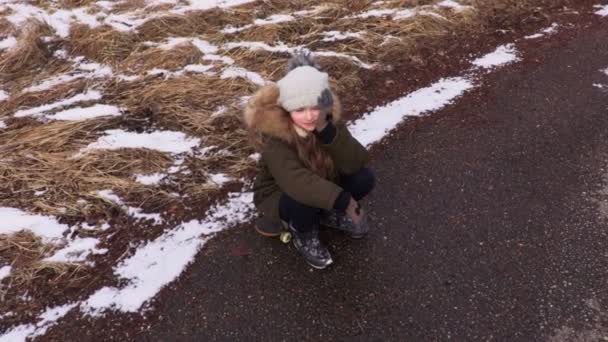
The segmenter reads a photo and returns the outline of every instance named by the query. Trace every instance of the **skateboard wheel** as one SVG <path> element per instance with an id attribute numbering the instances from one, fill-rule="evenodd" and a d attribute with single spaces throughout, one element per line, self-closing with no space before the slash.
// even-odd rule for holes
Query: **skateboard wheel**
<path id="1" fill-rule="evenodd" d="M 290 242 L 292 237 L 290 232 L 283 232 L 280 234 L 280 238 L 281 242 L 285 243 L 286 244 Z"/>

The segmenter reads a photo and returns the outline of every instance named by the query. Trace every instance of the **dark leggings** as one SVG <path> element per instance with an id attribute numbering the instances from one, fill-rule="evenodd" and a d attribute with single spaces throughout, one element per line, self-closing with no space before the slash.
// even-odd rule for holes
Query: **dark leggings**
<path id="1" fill-rule="evenodd" d="M 300 203 L 283 193 L 280 198 L 279 205 L 279 213 L 282 220 L 289 222 L 299 231 L 306 231 L 313 227 L 318 225 L 320 219 L 321 209 L 305 205 Z M 352 175 L 340 175 L 338 184 L 346 191 L 350 193 L 355 200 L 359 201 L 369 193 L 373 188 L 375 184 L 375 177 L 372 171 L 367 168 L 363 168 Z"/>

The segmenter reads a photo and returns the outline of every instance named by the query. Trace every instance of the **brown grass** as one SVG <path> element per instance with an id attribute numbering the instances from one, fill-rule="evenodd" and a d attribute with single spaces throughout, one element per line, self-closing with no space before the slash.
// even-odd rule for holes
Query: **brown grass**
<path id="1" fill-rule="evenodd" d="M 138 28 L 138 36 L 141 41 L 159 41 L 168 37 L 178 36 L 182 37 L 195 36 L 203 33 L 209 29 L 209 25 L 203 20 L 201 20 L 193 15 L 167 15 L 165 16 L 151 19 L 147 21 Z"/>
<path id="2" fill-rule="evenodd" d="M 91 81 L 86 79 L 78 79 L 61 84 L 47 90 L 35 92 L 21 92 L 5 101 L 0 102 L 0 117 L 8 116 L 20 109 L 32 108 L 62 100 L 83 92 L 88 86 Z"/>
<path id="3" fill-rule="evenodd" d="M 156 68 L 162 69 L 175 70 L 180 69 L 189 64 L 198 62 L 203 55 L 201 51 L 188 42 L 174 47 L 168 50 L 157 48 L 152 48 L 139 52 L 131 54 L 128 58 L 124 60 L 120 67 L 121 69 L 130 73 L 139 73 Z"/>
<path id="4" fill-rule="evenodd" d="M 79 24 L 71 26 L 68 50 L 73 55 L 82 55 L 94 61 L 111 65 L 116 66 L 131 54 L 137 42 L 137 38 L 133 33 L 120 32 L 115 30 L 109 26 L 103 26 L 95 28 L 91 28 L 86 25 Z"/>
<path id="5" fill-rule="evenodd" d="M 166 80 L 161 79 L 149 78 L 133 82 L 122 82 L 115 87 L 109 97 L 113 101 L 128 109 L 134 117 L 141 116 L 149 119 L 152 124 L 169 129 L 178 129 L 194 135 L 205 136 L 214 129 L 209 120 L 212 113 L 220 106 L 229 105 L 231 101 L 251 92 L 256 88 L 253 84 L 237 79 L 221 79 L 216 76 L 207 76 L 196 74 L 182 76 Z"/>
<path id="6" fill-rule="evenodd" d="M 96 0 L 60 0 L 59 3 L 60 7 L 65 8 L 74 8 L 78 7 L 87 6 L 96 2 Z"/>
<path id="7" fill-rule="evenodd" d="M 2 55 L 0 59 L 0 80 L 7 82 L 14 81 L 16 78 L 38 72 L 43 68 L 50 59 L 51 55 L 46 46 L 41 40 L 41 37 L 50 33 L 50 28 L 45 24 L 38 21 L 32 20 L 25 25 L 21 33 L 17 38 L 17 46 Z"/>
<path id="8" fill-rule="evenodd" d="M 11 273 L 7 281 L 12 286 L 19 286 L 30 283 L 39 278 L 43 278 L 52 283 L 60 280 L 60 278 L 71 278 L 76 274 L 81 273 L 82 267 L 83 266 L 65 263 L 47 262 L 41 260 L 51 255 L 57 246 L 50 244 L 45 244 L 40 237 L 35 235 L 29 231 L 21 231 L 10 235 L 0 234 L 0 258 L 3 264 L 9 263 L 12 267 Z"/>

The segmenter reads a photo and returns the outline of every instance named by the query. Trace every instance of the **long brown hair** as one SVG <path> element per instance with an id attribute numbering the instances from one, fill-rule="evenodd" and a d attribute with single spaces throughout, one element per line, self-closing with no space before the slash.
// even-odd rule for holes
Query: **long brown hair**
<path id="1" fill-rule="evenodd" d="M 337 176 L 334 163 L 328 153 L 320 146 L 320 142 L 314 134 L 310 133 L 305 137 L 301 137 L 297 132 L 292 121 L 290 128 L 290 133 L 293 139 L 295 148 L 299 158 L 304 164 L 308 168 L 321 177 L 327 179 L 333 179 Z"/>
<path id="2" fill-rule="evenodd" d="M 295 150 L 301 162 L 308 168 L 316 174 L 323 178 L 331 180 L 335 179 L 337 175 L 334 163 L 328 153 L 322 148 L 318 139 L 313 133 L 309 133 L 306 137 L 302 137 L 296 132 L 295 125 L 288 112 L 285 113 L 290 124 L 288 132 L 290 137 L 290 144 Z M 268 138 L 264 134 L 250 127 L 247 131 L 250 143 L 257 151 L 261 152 Z"/>

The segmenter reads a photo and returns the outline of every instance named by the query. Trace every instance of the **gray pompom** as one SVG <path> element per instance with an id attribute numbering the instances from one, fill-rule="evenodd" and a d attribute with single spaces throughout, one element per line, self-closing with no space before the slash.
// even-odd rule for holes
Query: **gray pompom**
<path id="1" fill-rule="evenodd" d="M 298 67 L 303 66 L 310 66 L 315 68 L 320 71 L 322 71 L 321 67 L 314 59 L 311 52 L 307 50 L 300 50 L 295 52 L 288 62 L 288 67 L 287 72 L 288 72 Z"/>
<path id="2" fill-rule="evenodd" d="M 318 106 L 321 108 L 325 108 L 327 109 L 332 107 L 333 103 L 333 98 L 330 90 L 326 88 L 326 89 L 323 90 L 321 94 L 318 98 Z"/>

